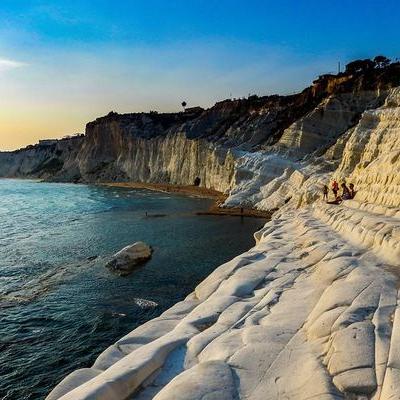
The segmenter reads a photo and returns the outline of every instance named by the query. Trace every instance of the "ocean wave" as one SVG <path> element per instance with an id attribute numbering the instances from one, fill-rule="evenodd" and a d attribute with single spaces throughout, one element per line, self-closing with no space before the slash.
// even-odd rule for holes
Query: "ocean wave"
<path id="1" fill-rule="evenodd" d="M 29 303 L 47 294 L 51 291 L 55 289 L 58 285 L 63 284 L 74 277 L 83 267 L 89 267 L 93 265 L 97 259 L 97 255 L 96 258 L 92 258 L 89 260 L 83 260 L 78 263 L 68 263 L 61 265 L 46 265 L 46 271 L 37 276 L 27 280 L 24 282 L 19 282 L 18 287 L 4 287 L 0 292 L 0 308 L 7 308 L 23 304 Z M 42 267 L 38 265 L 35 267 L 39 268 Z"/>
<path id="2" fill-rule="evenodd" d="M 60 270 L 52 271 L 47 272 L 36 278 L 31 279 L 26 282 L 20 284 L 18 288 L 4 291 L 0 297 L 0 308 L 7 308 L 22 304 L 29 303 L 46 294 L 51 290 L 65 278 L 67 271 L 65 267 Z"/>

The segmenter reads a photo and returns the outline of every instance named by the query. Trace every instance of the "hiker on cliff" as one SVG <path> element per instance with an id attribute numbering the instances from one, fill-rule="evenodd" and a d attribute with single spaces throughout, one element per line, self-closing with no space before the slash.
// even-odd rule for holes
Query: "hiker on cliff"
<path id="1" fill-rule="evenodd" d="M 337 195 L 339 190 L 339 186 L 336 180 L 334 180 L 332 184 L 332 190 L 334 194 L 335 200 L 337 197 Z"/>
<path id="2" fill-rule="evenodd" d="M 323 187 L 323 200 L 326 200 L 327 202 L 328 198 L 328 187 L 329 186 L 325 185 Z"/>
<path id="3" fill-rule="evenodd" d="M 354 184 L 352 183 L 349 184 L 349 189 L 351 198 L 352 200 L 355 196 L 356 192 L 354 188 Z"/>
<path id="4" fill-rule="evenodd" d="M 343 182 L 341 185 L 342 189 L 342 194 L 341 199 L 344 200 L 348 200 L 352 198 L 351 195 L 351 193 L 349 189 L 346 184 L 346 183 Z"/>

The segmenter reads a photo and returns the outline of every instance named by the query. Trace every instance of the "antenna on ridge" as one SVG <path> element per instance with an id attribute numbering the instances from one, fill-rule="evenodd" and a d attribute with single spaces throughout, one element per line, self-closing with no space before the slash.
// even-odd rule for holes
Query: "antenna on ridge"
<path id="1" fill-rule="evenodd" d="M 338 75 L 341 71 L 341 65 L 339 60 L 338 65 Z"/>

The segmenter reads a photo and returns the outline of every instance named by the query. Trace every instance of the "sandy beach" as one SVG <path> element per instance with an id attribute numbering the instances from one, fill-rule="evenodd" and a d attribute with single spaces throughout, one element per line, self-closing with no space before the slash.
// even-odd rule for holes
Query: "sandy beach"
<path id="1" fill-rule="evenodd" d="M 195 214 L 200 215 L 225 215 L 239 217 L 246 217 L 265 218 L 270 219 L 272 213 L 268 211 L 258 210 L 250 208 L 230 207 L 220 207 L 228 196 L 225 194 L 216 190 L 198 186 L 190 185 L 178 185 L 154 183 L 128 182 L 111 182 L 109 183 L 104 183 L 103 185 L 114 187 L 130 188 L 135 189 L 143 189 L 176 194 L 187 196 L 192 196 L 213 199 L 214 201 L 208 211 L 200 211 Z"/>

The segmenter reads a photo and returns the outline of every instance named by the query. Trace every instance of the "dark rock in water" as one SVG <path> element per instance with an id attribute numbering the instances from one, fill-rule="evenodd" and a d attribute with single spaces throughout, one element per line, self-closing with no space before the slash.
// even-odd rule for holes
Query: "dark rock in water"
<path id="1" fill-rule="evenodd" d="M 94 260 L 99 256 L 95 255 L 93 256 L 91 256 L 87 257 L 87 260 L 90 261 Z"/>
<path id="2" fill-rule="evenodd" d="M 122 276 L 127 276 L 133 271 L 135 267 L 143 263 L 151 258 L 152 250 L 150 246 L 143 242 L 135 242 L 134 244 L 127 246 L 115 254 L 113 256 L 111 260 L 106 265 L 110 270 Z"/>
<path id="3" fill-rule="evenodd" d="M 150 214 L 146 213 L 146 217 L 149 218 L 158 218 L 165 217 L 168 215 L 166 214 Z"/>

